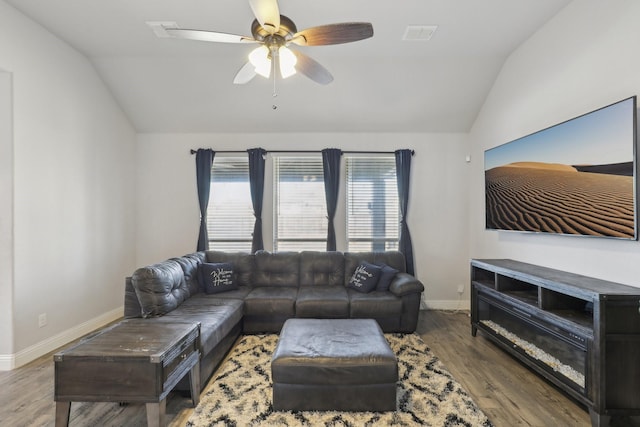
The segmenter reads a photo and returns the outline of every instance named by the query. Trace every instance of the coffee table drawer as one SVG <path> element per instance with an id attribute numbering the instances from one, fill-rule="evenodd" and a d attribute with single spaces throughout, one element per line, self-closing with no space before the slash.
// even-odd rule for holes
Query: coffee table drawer
<path id="1" fill-rule="evenodd" d="M 167 390 L 170 391 L 184 375 L 186 369 L 184 365 L 193 365 L 189 363 L 194 357 L 199 358 L 197 335 L 195 334 L 186 338 L 185 341 L 178 345 L 172 353 L 167 356 L 162 366 L 162 378 L 163 390 Z"/>

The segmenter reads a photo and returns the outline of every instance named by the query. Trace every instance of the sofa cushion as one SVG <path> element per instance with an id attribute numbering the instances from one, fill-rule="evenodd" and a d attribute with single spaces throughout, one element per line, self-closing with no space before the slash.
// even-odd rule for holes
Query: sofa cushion
<path id="1" fill-rule="evenodd" d="M 252 278 L 255 268 L 255 258 L 253 254 L 238 252 L 206 251 L 206 262 L 211 263 L 232 263 L 234 267 L 233 270 L 233 280 L 239 287 L 252 285 Z"/>
<path id="2" fill-rule="evenodd" d="M 233 265 L 230 263 L 204 263 L 200 265 L 199 276 L 202 288 L 206 294 L 214 294 L 234 290 L 239 287 L 233 282 Z"/>
<path id="3" fill-rule="evenodd" d="M 348 283 L 347 287 L 362 292 L 367 293 L 375 289 L 381 274 L 381 267 L 376 265 L 371 264 L 363 260 L 356 269 Z"/>
<path id="4" fill-rule="evenodd" d="M 402 299 L 389 292 L 384 292 L 374 291 L 366 294 L 353 290 L 349 289 L 348 293 L 350 300 L 350 318 L 375 318 L 390 317 L 394 316 L 399 317 L 402 315 Z"/>
<path id="5" fill-rule="evenodd" d="M 142 310 L 142 316 L 146 317 L 161 316 L 175 309 L 188 297 L 189 293 L 181 266 L 176 261 L 168 260 L 161 263 L 155 264 L 137 269 L 133 274 L 131 278 L 131 282 L 134 288 Z"/>
<path id="6" fill-rule="evenodd" d="M 339 286 L 344 287 L 344 255 L 340 252 L 327 252 L 305 251 L 300 254 L 300 287 L 311 286 Z"/>
<path id="7" fill-rule="evenodd" d="M 281 287 L 262 287 L 254 288 L 245 299 L 244 304 L 244 312 L 246 315 L 259 316 L 267 315 L 272 316 L 286 316 L 293 317 L 295 313 L 295 305 L 298 289 L 294 287 Z"/>
<path id="8" fill-rule="evenodd" d="M 307 286 L 299 288 L 295 306 L 295 315 L 299 318 L 349 318 L 349 298 L 345 286 Z"/>
<path id="9" fill-rule="evenodd" d="M 385 291 L 389 290 L 389 286 L 396 275 L 399 271 L 385 264 L 381 264 L 381 274 L 379 279 L 375 290 L 380 291 Z"/>
<path id="10" fill-rule="evenodd" d="M 242 301 L 230 299 L 219 299 L 214 296 L 210 296 L 203 294 L 199 294 L 187 300 L 179 307 L 175 310 L 160 318 L 153 319 L 154 321 L 171 322 L 189 322 L 200 323 L 200 337 L 202 356 L 206 356 L 215 346 L 223 340 L 236 324 L 241 321 L 243 312 L 243 306 Z"/>
<path id="11" fill-rule="evenodd" d="M 221 299 L 236 299 L 243 300 L 252 290 L 252 288 L 245 286 L 240 286 L 236 288 L 238 289 L 212 294 L 210 294 L 210 297 L 215 297 Z"/>
<path id="12" fill-rule="evenodd" d="M 197 294 L 200 289 L 198 278 L 198 267 L 204 261 L 204 256 L 202 252 L 185 255 L 184 257 L 172 258 L 170 260 L 174 261 L 180 265 L 183 271 L 185 282 L 189 292 L 188 297 Z"/>
<path id="13" fill-rule="evenodd" d="M 299 287 L 299 267 L 300 253 L 296 252 L 284 252 L 272 253 L 264 251 L 260 251 L 255 254 L 256 269 L 253 278 L 253 283 L 254 287 Z"/>

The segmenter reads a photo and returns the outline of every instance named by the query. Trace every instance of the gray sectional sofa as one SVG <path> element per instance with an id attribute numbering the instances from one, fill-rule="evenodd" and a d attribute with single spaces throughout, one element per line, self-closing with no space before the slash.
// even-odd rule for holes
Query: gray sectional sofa
<path id="1" fill-rule="evenodd" d="M 404 256 L 398 251 L 353 253 L 345 252 L 272 252 L 260 251 L 255 254 L 207 251 L 194 253 L 137 269 L 125 282 L 125 317 L 145 317 L 151 327 L 158 322 L 199 322 L 201 326 L 201 386 L 205 386 L 208 379 L 240 334 L 265 333 L 278 333 L 288 318 L 371 318 L 376 320 L 384 332 L 413 332 L 416 328 L 423 286 L 415 277 L 406 273 Z M 352 278 L 363 263 L 385 265 L 399 271 L 390 277 L 388 289 L 365 292 L 354 287 Z M 233 287 L 223 292 L 209 293 L 211 289 L 204 284 L 201 272 L 213 265 L 226 265 Z M 184 382 L 176 388 L 188 390 L 188 384 Z"/>

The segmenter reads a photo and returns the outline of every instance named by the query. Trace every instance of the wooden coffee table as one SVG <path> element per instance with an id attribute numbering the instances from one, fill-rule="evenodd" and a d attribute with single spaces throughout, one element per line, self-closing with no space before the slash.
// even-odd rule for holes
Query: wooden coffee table
<path id="1" fill-rule="evenodd" d="M 154 322 L 142 319 L 129 319 L 104 329 L 59 352 L 54 355 L 55 375 L 56 426 L 68 426 L 71 402 L 146 402 L 148 426 L 161 426 L 165 424 L 166 397 L 183 376 L 189 373 L 191 395 L 194 407 L 198 405 L 200 392 L 199 367 L 199 323 L 168 323 Z"/>

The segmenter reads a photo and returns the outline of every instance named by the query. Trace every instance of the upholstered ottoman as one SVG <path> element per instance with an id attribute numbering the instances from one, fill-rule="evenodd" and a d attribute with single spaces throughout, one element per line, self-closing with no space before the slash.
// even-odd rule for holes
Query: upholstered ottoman
<path id="1" fill-rule="evenodd" d="M 372 319 L 314 319 L 294 318 L 286 321 L 281 331 L 277 346 L 272 357 L 273 405 L 274 410 L 329 410 L 352 411 L 392 411 L 396 409 L 396 383 L 398 379 L 397 360 L 376 321 Z"/>

